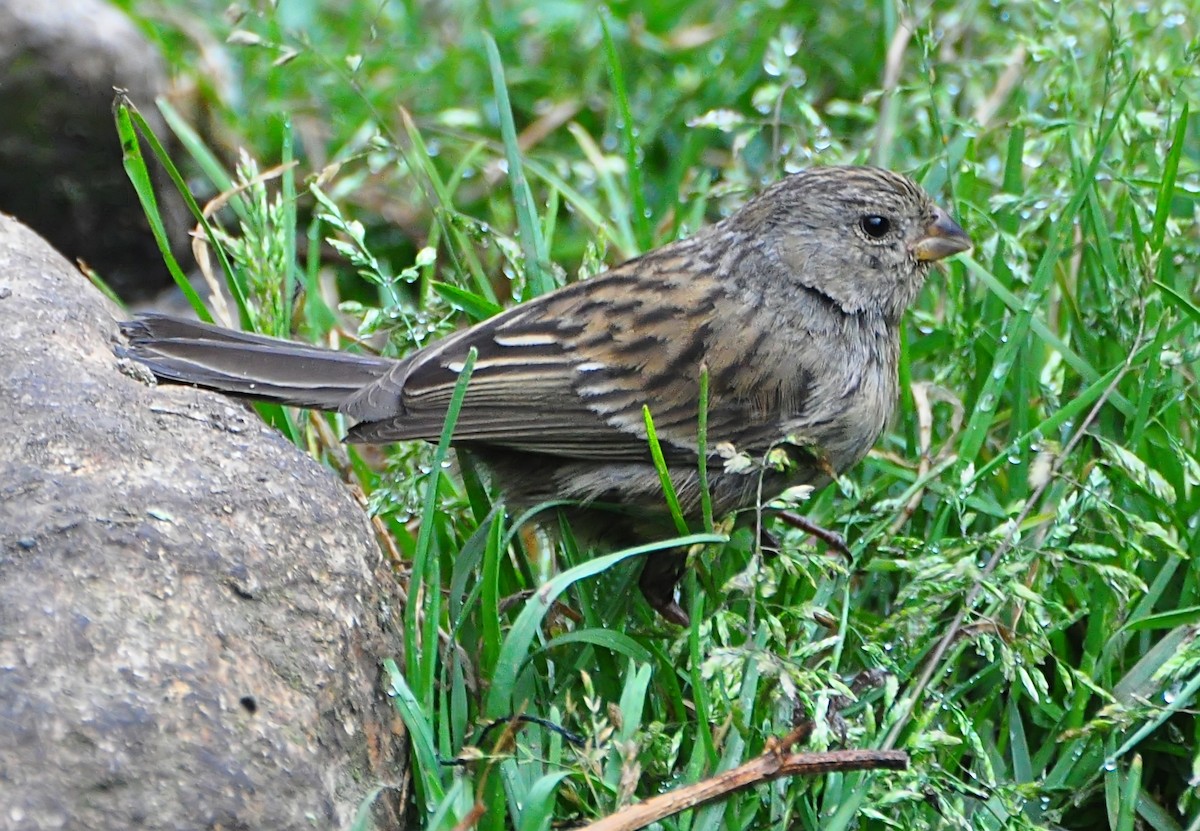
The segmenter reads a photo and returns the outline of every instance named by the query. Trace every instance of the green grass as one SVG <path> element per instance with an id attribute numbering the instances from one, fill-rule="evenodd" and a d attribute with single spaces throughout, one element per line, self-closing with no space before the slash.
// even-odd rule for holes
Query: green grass
<path id="1" fill-rule="evenodd" d="M 847 538 L 855 557 L 847 563 L 781 526 L 782 554 L 758 557 L 745 531 L 701 551 L 685 584 L 694 627 L 682 632 L 660 623 L 636 596 L 632 551 L 592 558 L 566 530 L 554 557 L 534 557 L 473 467 L 444 468 L 442 447 L 396 446 L 383 461 L 327 441 L 311 422 L 273 411 L 300 443 L 357 477 L 408 567 L 407 655 L 383 656 L 392 696 L 413 737 L 413 827 L 543 828 L 605 816 L 621 805 L 747 762 L 801 717 L 818 719 L 809 747 L 900 748 L 911 754 L 910 769 L 781 780 L 664 821 L 662 828 L 945 828 L 1200 829 L 1200 567 L 1200 464 L 1197 391 L 1200 157 L 1200 12 L 1193 3 L 1017 3 L 685 4 L 599 10 L 590 4 L 296 3 L 229 22 L 213 8 L 185 27 L 173 7 L 128 2 L 199 92 L 181 111 L 204 115 L 208 133 L 184 136 L 191 166 L 212 182 L 250 180 L 213 231 L 257 328 L 327 341 L 337 319 L 400 355 L 460 325 L 689 232 L 740 203 L 764 182 L 813 163 L 878 161 L 919 178 L 974 236 L 976 249 L 933 276 L 906 323 L 902 371 L 905 393 L 892 428 L 868 459 L 800 508 Z M 852 677 L 868 669 L 888 676 L 841 712 L 841 731 L 824 719 Z M 517 713 L 541 717 L 583 737 L 581 746 L 535 723 L 479 735 L 487 722 Z M 258 161 L 229 174 L 210 150 L 241 145 Z M 224 86 L 205 70 L 204 54 L 228 61 Z M 297 168 L 263 182 L 254 173 L 295 157 Z M 307 288 L 297 310 L 285 302 L 295 286 Z"/>

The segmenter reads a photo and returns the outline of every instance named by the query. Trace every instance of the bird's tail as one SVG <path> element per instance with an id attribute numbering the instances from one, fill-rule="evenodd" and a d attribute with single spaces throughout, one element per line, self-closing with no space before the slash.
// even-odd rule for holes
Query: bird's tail
<path id="1" fill-rule="evenodd" d="M 260 335 L 246 333 L 161 314 L 145 314 L 120 325 L 130 344 L 123 353 L 143 363 L 160 379 L 202 387 L 244 397 L 315 409 L 336 410 L 351 396 L 383 375 L 396 364 L 391 359 L 342 352 Z"/>

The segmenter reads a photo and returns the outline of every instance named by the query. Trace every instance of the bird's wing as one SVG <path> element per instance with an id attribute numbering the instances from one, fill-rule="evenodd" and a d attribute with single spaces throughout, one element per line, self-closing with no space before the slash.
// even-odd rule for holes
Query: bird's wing
<path id="1" fill-rule="evenodd" d="M 518 306 L 421 351 L 352 398 L 341 410 L 359 422 L 349 436 L 356 441 L 432 440 L 438 437 L 467 353 L 473 347 L 478 353 L 453 434 L 456 443 L 473 442 L 579 459 L 602 461 L 646 461 L 649 457 L 642 406 L 649 407 L 668 462 L 695 464 L 700 366 L 714 349 L 711 328 L 723 296 L 717 280 L 697 279 L 697 271 L 708 264 L 695 261 L 691 246 L 676 244 L 593 278 Z M 720 379 L 714 369 L 709 411 L 710 444 L 761 425 L 775 404 L 723 394 L 733 370 L 722 370 Z M 746 347 L 758 337 L 745 330 Z M 730 344 L 733 356 L 740 344 Z"/>

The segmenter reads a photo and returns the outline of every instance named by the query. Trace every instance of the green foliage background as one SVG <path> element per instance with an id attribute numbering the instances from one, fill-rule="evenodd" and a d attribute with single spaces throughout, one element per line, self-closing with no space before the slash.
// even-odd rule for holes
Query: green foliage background
<path id="1" fill-rule="evenodd" d="M 318 338 L 340 325 L 403 353 L 470 320 L 685 234 L 740 204 L 762 184 L 811 164 L 876 162 L 914 175 L 958 217 L 978 246 L 930 279 L 905 329 L 904 396 L 893 427 L 869 459 L 800 508 L 811 518 L 846 535 L 855 556 L 848 563 L 783 527 L 780 554 L 763 557 L 746 534 L 699 552 L 686 588 L 694 624 L 688 632 L 665 626 L 637 599 L 629 554 L 593 559 L 566 540 L 553 555 L 531 558 L 475 471 L 424 445 L 391 448 L 383 459 L 320 443 L 311 421 L 269 412 L 299 440 L 358 477 L 403 558 L 408 652 L 387 662 L 392 694 L 415 742 L 411 789 L 376 796 L 406 801 L 414 826 L 451 829 L 479 803 L 478 827 L 536 829 L 603 816 L 624 804 L 741 764 L 806 717 L 818 725 L 809 747 L 904 748 L 910 769 L 781 780 L 663 821 L 662 828 L 1109 828 L 1200 829 L 1200 644 L 1200 457 L 1196 437 L 1200 158 L 1198 10 L 1194 2 L 699 2 L 684 4 L 314 2 L 293 0 L 243 7 L 127 0 L 123 4 L 164 47 L 179 83 L 173 106 L 200 134 L 185 137 L 200 198 L 222 189 L 241 147 L 240 178 L 293 158 L 297 165 L 236 197 L 221 233 L 257 328 Z M 584 737 L 577 747 L 552 730 L 527 725 L 506 743 L 480 725 L 515 712 L 540 716 Z M 544 609 L 528 592 L 551 581 L 571 613 Z M 881 684 L 851 693 L 849 680 L 868 669 L 886 672 Z"/>

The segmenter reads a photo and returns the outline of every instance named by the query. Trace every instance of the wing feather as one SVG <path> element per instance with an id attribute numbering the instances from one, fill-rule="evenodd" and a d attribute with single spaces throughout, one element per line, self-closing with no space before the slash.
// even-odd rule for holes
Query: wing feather
<path id="1" fill-rule="evenodd" d="M 779 438 L 778 402 L 741 397 L 728 380 L 738 377 L 711 363 L 754 363 L 761 344 L 748 325 L 742 340 L 716 345 L 712 332 L 716 316 L 747 313 L 747 306 L 725 296 L 720 281 L 696 278 L 719 264 L 701 257 L 715 249 L 692 238 L 506 311 L 415 354 L 347 402 L 341 411 L 358 422 L 349 435 L 355 441 L 436 440 L 470 348 L 476 349 L 476 359 L 453 435 L 456 443 L 476 443 L 583 460 L 644 462 L 650 458 L 642 408 L 648 405 L 667 459 L 671 464 L 695 464 L 700 367 L 710 367 L 709 443 L 730 441 L 751 452 Z"/>

